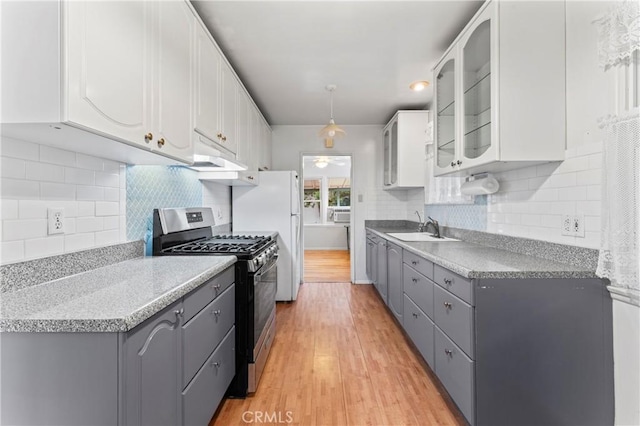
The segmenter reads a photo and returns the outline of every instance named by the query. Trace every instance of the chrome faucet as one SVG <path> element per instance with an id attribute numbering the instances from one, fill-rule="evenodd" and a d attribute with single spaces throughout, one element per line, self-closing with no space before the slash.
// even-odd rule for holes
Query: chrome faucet
<path id="1" fill-rule="evenodd" d="M 415 213 L 418 217 L 418 221 L 419 223 L 418 228 L 418 232 L 423 232 L 424 230 L 424 223 L 423 223 L 419 212 L 416 209 Z"/>
<path id="2" fill-rule="evenodd" d="M 440 234 L 440 230 L 439 223 L 438 221 L 429 216 L 429 221 L 425 223 L 423 227 L 421 228 L 425 231 L 427 231 L 430 225 L 432 227 L 434 231 L 433 233 L 433 237 L 438 238 L 443 238 Z"/>

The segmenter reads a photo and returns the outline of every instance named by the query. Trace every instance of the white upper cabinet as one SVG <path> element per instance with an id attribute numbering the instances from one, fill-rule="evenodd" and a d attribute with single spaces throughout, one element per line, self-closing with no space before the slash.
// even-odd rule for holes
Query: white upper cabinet
<path id="1" fill-rule="evenodd" d="M 434 69 L 435 95 L 435 175 L 461 175 L 518 168 L 542 162 L 560 161 L 564 159 L 565 141 L 565 58 L 564 42 L 565 18 L 563 2 L 538 2 L 534 1 L 504 2 L 491 1 L 484 5 L 465 28 Z"/>
<path id="2" fill-rule="evenodd" d="M 222 106 L 221 111 L 221 124 L 220 135 L 221 145 L 232 153 L 236 153 L 237 147 L 237 100 L 239 84 L 232 70 L 224 60 L 221 64 L 221 71 L 220 75 L 221 79 Z"/>
<path id="3" fill-rule="evenodd" d="M 189 163 L 192 155 L 191 127 L 193 40 L 194 14 L 189 4 L 183 1 L 153 2 L 52 1 L 48 2 L 11 2 L 2 8 L 2 38 L 13 40 L 3 52 L 2 86 L 14 88 L 2 94 L 3 114 L 3 134 L 130 163 Z M 168 160 L 143 152 L 150 151 L 172 159 Z M 131 145 L 144 151 L 128 149 Z"/>
<path id="4" fill-rule="evenodd" d="M 260 152 L 260 159 L 259 170 L 271 170 L 272 166 L 272 133 L 270 128 L 266 122 L 260 119 L 261 129 Z"/>
<path id="5" fill-rule="evenodd" d="M 425 171 L 425 144 L 428 139 L 429 111 L 423 110 L 415 111 L 398 111 L 383 130 L 383 185 L 384 189 L 424 187 Z"/>

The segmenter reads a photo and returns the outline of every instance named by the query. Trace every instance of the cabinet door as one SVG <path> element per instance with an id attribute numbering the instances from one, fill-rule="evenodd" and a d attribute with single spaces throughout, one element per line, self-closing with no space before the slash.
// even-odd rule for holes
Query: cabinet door
<path id="1" fill-rule="evenodd" d="M 376 286 L 380 295 L 386 304 L 388 305 L 388 292 L 387 269 L 387 249 L 386 251 L 387 244 L 386 240 L 380 240 L 377 244 L 377 263 L 376 267 L 377 271 L 376 275 L 377 279 Z"/>
<path id="2" fill-rule="evenodd" d="M 221 55 L 208 35 L 205 29 L 201 25 L 196 25 L 195 56 L 195 100 L 194 104 L 195 114 L 195 131 L 214 142 L 218 143 L 218 135 L 221 127 L 219 122 L 220 108 L 219 73 L 220 69 Z"/>
<path id="3" fill-rule="evenodd" d="M 180 159 L 189 159 L 192 155 L 192 141 L 191 134 L 193 130 L 191 118 L 192 108 L 191 96 L 192 90 L 191 82 L 192 54 L 192 38 L 195 18 L 185 1 L 162 1 L 155 3 L 157 10 L 157 45 L 155 51 L 157 62 L 157 71 L 155 75 L 157 83 L 157 91 L 155 105 L 156 129 L 157 133 L 151 143 L 153 149 L 165 155 Z"/>
<path id="4" fill-rule="evenodd" d="M 240 87 L 238 87 L 237 100 L 237 157 L 236 155 L 237 160 L 246 165 L 248 165 L 248 157 L 250 156 L 249 147 L 250 124 L 249 107 L 249 98 L 245 91 Z"/>
<path id="5" fill-rule="evenodd" d="M 237 107 L 238 83 L 232 70 L 226 62 L 222 60 L 221 65 L 220 77 L 222 98 L 221 113 L 222 135 L 219 141 L 220 145 L 235 155 L 237 151 Z"/>
<path id="6" fill-rule="evenodd" d="M 272 139 L 271 130 L 267 124 L 262 120 L 260 120 L 261 124 L 261 129 L 260 152 L 260 169 L 265 170 L 271 170 L 271 162 Z"/>
<path id="7" fill-rule="evenodd" d="M 435 130 L 435 143 L 436 145 L 434 175 L 452 171 L 456 166 L 456 128 L 457 124 L 456 113 L 456 64 L 455 47 L 443 61 L 441 66 L 435 70 L 435 118 L 434 122 Z"/>
<path id="8" fill-rule="evenodd" d="M 461 105 L 460 110 L 462 114 L 461 133 L 460 137 L 461 149 L 458 156 L 460 161 L 459 166 L 464 168 L 497 160 L 496 135 L 492 125 L 495 100 L 492 88 L 493 75 L 492 70 L 496 67 L 492 42 L 492 30 L 493 22 L 492 17 L 493 7 L 487 7 L 461 39 L 460 46 L 461 98 Z"/>
<path id="9" fill-rule="evenodd" d="M 402 272 L 403 268 L 402 253 L 402 249 L 398 246 L 394 244 L 388 243 L 387 252 L 388 292 L 389 307 L 396 318 L 402 324 L 403 312 L 403 307 L 404 303 L 403 298 L 403 287 Z"/>
<path id="10" fill-rule="evenodd" d="M 66 46 L 66 79 L 67 87 L 66 120 L 122 140 L 130 144 L 149 147 L 144 137 L 151 129 L 149 104 L 150 100 L 150 24 L 150 3 L 137 1 L 125 2 L 82 2 L 73 1 L 63 3 L 67 21 Z"/>
<path id="11" fill-rule="evenodd" d="M 145 425 L 178 424 L 179 414 L 180 382 L 179 378 L 180 364 L 179 356 L 180 338 L 180 315 L 181 303 L 177 302 L 165 309 L 126 334 L 124 345 L 125 350 L 123 399 L 125 406 L 125 425 Z"/>
<path id="12" fill-rule="evenodd" d="M 390 185 L 395 185 L 398 181 L 398 119 L 392 123 L 390 134 L 390 150 L 389 154 L 390 158 L 390 166 L 389 164 L 390 172 Z"/>
<path id="13" fill-rule="evenodd" d="M 384 176 L 383 185 L 387 186 L 391 185 L 391 172 L 390 168 L 391 148 L 391 132 L 390 128 L 384 129 L 383 138 L 383 170 Z"/>

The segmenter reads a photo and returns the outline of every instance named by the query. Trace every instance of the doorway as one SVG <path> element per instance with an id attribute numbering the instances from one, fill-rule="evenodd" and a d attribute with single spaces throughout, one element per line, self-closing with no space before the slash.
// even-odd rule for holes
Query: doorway
<path id="1" fill-rule="evenodd" d="M 350 155 L 303 155 L 302 182 L 303 180 L 302 209 L 304 266 L 303 267 L 303 282 L 351 282 L 351 231 L 351 181 L 352 171 Z"/>

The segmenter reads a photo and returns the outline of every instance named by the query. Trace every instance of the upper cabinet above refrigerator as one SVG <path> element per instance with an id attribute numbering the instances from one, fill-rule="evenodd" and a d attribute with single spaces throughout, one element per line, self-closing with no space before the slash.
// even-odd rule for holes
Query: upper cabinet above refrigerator
<path id="1" fill-rule="evenodd" d="M 435 133 L 436 153 L 434 169 L 436 175 L 462 175 L 519 168 L 543 162 L 560 161 L 564 160 L 565 142 L 565 14 L 563 2 L 543 2 L 531 1 L 505 2 L 489 1 L 482 7 L 450 47 L 434 69 L 435 99 Z"/>

